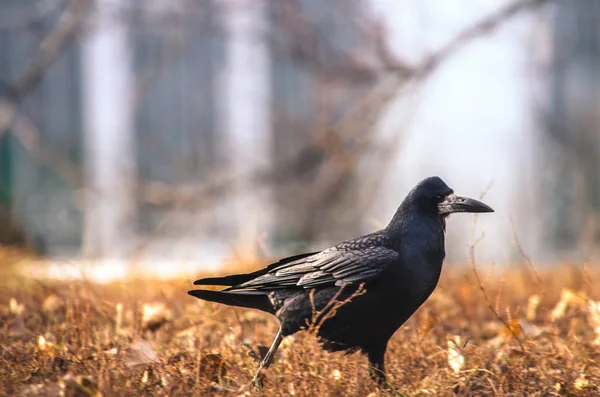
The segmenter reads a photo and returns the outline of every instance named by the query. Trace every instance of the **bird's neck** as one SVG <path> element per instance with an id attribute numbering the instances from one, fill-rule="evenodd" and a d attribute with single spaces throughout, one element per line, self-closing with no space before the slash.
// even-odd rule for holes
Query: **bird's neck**
<path id="1" fill-rule="evenodd" d="M 445 244 L 445 220 L 437 215 L 419 211 L 401 206 L 396 213 L 384 231 L 393 244 L 404 250 L 407 245 L 411 247 L 421 247 L 422 251 L 435 256 L 441 255 L 441 259 L 443 260 Z"/>
<path id="2" fill-rule="evenodd" d="M 441 225 L 444 232 L 445 230 L 445 223 L 439 217 L 437 213 L 431 213 L 419 207 L 417 203 L 413 200 L 405 200 L 400 206 L 385 229 L 386 234 L 393 238 L 401 238 L 403 233 L 404 234 L 421 225 L 422 232 L 429 228 L 432 231 Z"/>
<path id="3" fill-rule="evenodd" d="M 410 214 L 412 212 L 410 206 L 406 204 L 404 201 L 396 211 L 393 217 L 385 229 L 389 233 L 393 234 L 400 229 L 403 223 Z"/>

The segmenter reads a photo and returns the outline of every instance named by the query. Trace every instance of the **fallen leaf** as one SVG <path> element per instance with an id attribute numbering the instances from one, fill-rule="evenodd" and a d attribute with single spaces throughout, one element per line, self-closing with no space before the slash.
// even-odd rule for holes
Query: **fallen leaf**
<path id="1" fill-rule="evenodd" d="M 64 308 L 65 307 L 65 303 L 62 298 L 61 298 L 54 294 L 50 294 L 44 301 L 42 305 L 42 311 L 48 314 L 52 314 Z"/>
<path id="2" fill-rule="evenodd" d="M 51 383 L 31 384 L 22 386 L 18 392 L 18 396 L 23 397 L 28 397 L 55 396 L 59 396 L 63 392 L 63 388 L 56 381 Z"/>
<path id="3" fill-rule="evenodd" d="M 82 375 L 74 376 L 71 374 L 67 374 L 63 379 L 62 383 L 64 388 L 62 395 L 66 397 L 102 397 L 102 394 L 98 386 L 93 377 L 89 376 L 80 376 Z"/>
<path id="4" fill-rule="evenodd" d="M 508 323 L 508 327 L 502 327 L 503 331 L 507 337 L 516 336 L 518 339 L 522 334 L 522 328 L 519 322 L 516 318 L 512 318 Z"/>
<path id="5" fill-rule="evenodd" d="M 530 296 L 528 300 L 528 304 L 526 318 L 530 321 L 534 321 L 536 317 L 537 313 L 537 309 L 541 301 L 541 299 L 539 295 L 535 294 L 531 296 Z"/>
<path id="6" fill-rule="evenodd" d="M 104 351 L 105 354 L 111 356 L 116 356 L 118 354 L 118 350 L 116 347 Z"/>
<path id="7" fill-rule="evenodd" d="M 123 314 L 123 305 L 119 302 L 116 306 L 115 326 L 116 332 L 120 332 L 122 326 Z"/>
<path id="8" fill-rule="evenodd" d="M 578 378 L 575 381 L 574 385 L 577 390 L 582 390 L 593 387 L 594 386 L 590 384 L 589 380 L 582 375 Z"/>
<path id="9" fill-rule="evenodd" d="M 455 373 L 459 373 L 464 365 L 465 360 L 460 348 L 461 341 L 460 340 L 460 336 L 454 336 L 454 338 L 448 339 L 447 343 L 448 349 L 448 363 L 449 365 Z"/>
<path id="10" fill-rule="evenodd" d="M 161 302 L 156 303 L 143 304 L 142 320 L 142 325 L 143 329 L 147 329 L 151 331 L 155 331 L 172 319 L 172 314 L 165 304 Z"/>
<path id="11" fill-rule="evenodd" d="M 152 348 L 149 343 L 144 340 L 137 340 L 130 345 L 125 354 L 125 364 L 129 367 L 134 367 L 147 364 L 154 363 L 159 361 L 158 357 Z"/>
<path id="12" fill-rule="evenodd" d="M 580 307 L 584 306 L 587 302 L 587 298 L 585 293 L 583 292 L 576 293 L 569 289 L 564 288 L 561 292 L 561 297 L 559 301 L 555 307 L 552 311 L 550 315 L 552 321 L 556 321 L 562 318 L 565 314 L 567 309 L 571 306 Z"/>
<path id="13" fill-rule="evenodd" d="M 21 336 L 25 334 L 27 332 L 23 318 L 20 316 L 18 316 L 8 323 L 7 330 L 9 335 L 16 336 Z"/>
<path id="14" fill-rule="evenodd" d="M 539 336 L 546 331 L 547 331 L 544 327 L 540 327 L 528 321 L 524 320 L 520 322 L 519 326 L 522 333 L 528 337 L 532 337 L 534 338 Z"/>
<path id="15" fill-rule="evenodd" d="M 47 340 L 44 335 L 39 335 L 38 338 L 38 347 L 40 351 L 48 351 L 53 349 L 55 345 L 54 344 L 54 343 L 47 341 Z"/>
<path id="16" fill-rule="evenodd" d="M 588 303 L 588 321 L 589 325 L 593 328 L 597 338 L 593 341 L 595 345 L 600 345 L 600 301 L 596 301 L 590 300 Z"/>
<path id="17" fill-rule="evenodd" d="M 15 298 L 11 298 L 9 302 L 9 306 L 10 312 L 18 316 L 22 315 L 25 309 L 25 307 L 23 304 L 19 304 L 17 300 Z"/>
<path id="18" fill-rule="evenodd" d="M 338 369 L 336 369 L 332 371 L 332 377 L 337 381 L 341 379 L 342 375 L 341 376 L 341 371 Z"/>

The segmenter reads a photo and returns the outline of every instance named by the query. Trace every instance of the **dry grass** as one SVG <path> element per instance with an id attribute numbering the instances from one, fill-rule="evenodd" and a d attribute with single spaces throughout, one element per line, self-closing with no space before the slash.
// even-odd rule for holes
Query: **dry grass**
<path id="1" fill-rule="evenodd" d="M 84 396 L 165 395 L 365 396 L 393 395 L 597 395 L 600 391 L 600 311 L 594 312 L 591 305 L 600 298 L 600 291 L 592 289 L 595 277 L 575 266 L 539 272 L 541 286 L 537 285 L 525 267 L 479 271 L 482 283 L 495 311 L 512 328 L 512 332 L 492 313 L 470 268 L 446 268 L 439 287 L 431 298 L 393 337 L 386 356 L 388 375 L 397 392 L 378 390 L 367 374 L 366 359 L 358 354 L 347 356 L 323 352 L 310 334 L 302 333 L 285 340 L 272 367 L 268 369 L 264 388 L 258 392 L 247 388 L 257 366 L 244 343 L 269 345 L 277 330 L 277 321 L 267 314 L 202 302 L 186 295 L 192 280 L 166 281 L 131 281 L 102 285 L 85 282 L 41 282 L 4 274 L 0 287 L 0 395 L 80 395 Z M 537 310 L 532 306 L 536 295 L 539 299 Z M 523 350 L 513 335 L 519 336 Z"/>

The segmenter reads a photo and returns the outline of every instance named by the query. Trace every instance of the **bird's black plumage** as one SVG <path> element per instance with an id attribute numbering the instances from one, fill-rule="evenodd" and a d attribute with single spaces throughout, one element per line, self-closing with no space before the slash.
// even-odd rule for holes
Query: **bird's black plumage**
<path id="1" fill-rule="evenodd" d="M 237 306 L 254 308 L 274 314 L 281 323 L 280 331 L 261 367 L 268 365 L 282 338 L 316 323 L 318 336 L 324 348 L 330 351 L 361 351 L 368 356 L 373 375 L 380 381 L 384 381 L 384 355 L 389 339 L 432 293 L 439 279 L 445 254 L 444 241 L 446 215 L 455 212 L 493 212 L 491 208 L 478 201 L 458 196 L 438 177 L 431 177 L 420 182 L 407 196 L 386 228 L 371 234 L 349 240 L 325 250 L 286 258 L 253 273 L 197 280 L 194 285 L 217 285 L 229 287 L 221 291 L 193 290 L 188 293 L 201 299 Z M 346 301 L 342 306 L 331 304 Z"/>

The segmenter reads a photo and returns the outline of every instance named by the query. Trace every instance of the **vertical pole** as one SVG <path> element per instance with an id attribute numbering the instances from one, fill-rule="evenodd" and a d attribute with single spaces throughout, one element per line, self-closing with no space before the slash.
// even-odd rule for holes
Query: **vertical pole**
<path id="1" fill-rule="evenodd" d="M 267 2 L 230 0 L 224 10 L 222 15 L 227 39 L 226 55 L 227 63 L 224 85 L 224 107 L 223 122 L 226 138 L 225 150 L 227 154 L 230 169 L 234 175 L 239 176 L 233 208 L 233 223 L 242 249 L 254 244 L 258 233 L 269 228 L 269 196 L 268 191 L 257 192 L 250 177 L 256 172 L 263 172 L 270 166 L 271 150 L 270 110 L 271 106 L 270 94 L 269 55 L 267 29 Z"/>
<path id="2" fill-rule="evenodd" d="M 127 27 L 117 18 L 110 17 L 111 0 L 96 0 L 96 10 L 92 17 L 94 29 L 89 32 L 83 43 L 82 53 L 84 114 L 84 163 L 86 182 L 83 254 L 94 257 L 124 256 L 131 242 L 132 232 L 132 218 L 134 206 L 133 187 L 135 173 L 134 123 L 132 104 L 132 52 L 129 44 Z"/>

